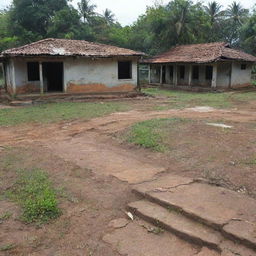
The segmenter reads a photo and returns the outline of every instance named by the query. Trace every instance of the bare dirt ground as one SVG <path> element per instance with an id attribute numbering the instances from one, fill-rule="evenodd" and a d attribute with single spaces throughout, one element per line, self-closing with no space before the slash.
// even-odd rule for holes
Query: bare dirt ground
<path id="1" fill-rule="evenodd" d="M 0 164 L 0 172 L 4 178 L 0 181 L 0 192 L 7 189 L 15 179 L 15 169 L 20 168 L 42 168 L 49 173 L 56 187 L 64 191 L 60 199 L 63 213 L 59 219 L 42 227 L 37 228 L 32 225 L 26 225 L 19 221 L 20 209 L 15 203 L 0 199 L 0 215 L 8 210 L 13 215 L 0 225 L 0 245 L 13 244 L 13 249 L 6 251 L 0 251 L 0 255 L 73 255 L 104 256 L 127 255 L 127 251 L 114 250 L 107 242 L 101 239 L 113 229 L 107 225 L 111 220 L 125 216 L 124 210 L 128 202 L 134 201 L 134 197 L 130 190 L 130 184 L 139 183 L 150 180 L 166 173 L 171 173 L 196 178 L 203 177 L 213 182 L 236 190 L 240 189 L 254 196 L 256 179 L 254 159 L 256 150 L 256 114 L 251 105 L 246 109 L 243 105 L 243 110 L 224 110 L 210 109 L 205 112 L 195 109 L 152 111 L 152 105 L 161 103 L 160 99 L 153 101 L 134 101 L 134 110 L 85 121 L 76 120 L 49 124 L 28 124 L 15 127 L 0 127 L 0 156 L 3 160 Z M 165 154 L 153 152 L 120 142 L 118 135 L 135 122 L 162 117 L 181 117 L 193 120 L 187 124 L 172 131 L 169 143 L 173 146 L 173 150 Z M 171 239 L 179 248 L 183 248 L 179 255 L 196 255 L 200 250 L 173 236 L 164 237 L 167 243 Z M 219 122 L 234 126 L 229 130 L 205 125 L 209 122 Z M 151 243 L 159 243 L 157 236 L 150 234 Z M 130 223 L 131 232 L 142 232 Z M 144 245 L 146 255 L 151 255 Z M 173 255 L 178 255 L 173 246 Z M 131 255 L 140 255 L 136 250 Z M 143 242 L 135 244 L 136 249 Z M 128 239 L 126 246 L 131 246 Z"/>

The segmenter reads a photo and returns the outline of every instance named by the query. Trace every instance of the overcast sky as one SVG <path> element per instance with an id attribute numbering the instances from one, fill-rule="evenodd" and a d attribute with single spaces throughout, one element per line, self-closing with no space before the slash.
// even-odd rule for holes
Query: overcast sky
<path id="1" fill-rule="evenodd" d="M 115 13 L 117 20 L 123 25 L 127 25 L 131 24 L 136 20 L 138 16 L 144 13 L 146 9 L 146 6 L 148 6 L 152 5 L 155 1 L 156 0 L 91 0 L 91 2 L 97 5 L 97 12 L 102 13 L 104 9 L 108 8 L 108 9 L 112 10 L 113 13 Z M 242 5 L 246 8 L 252 8 L 255 3 L 256 5 L 256 0 L 241 0 Z M 13 0 L 0 0 L 0 9 L 1 9 L 9 5 L 12 1 Z M 229 5 L 229 4 L 233 2 L 233 0 L 217 0 L 219 3 L 225 7 Z M 77 2 L 80 0 L 72 0 L 73 4 L 77 7 Z M 170 1 L 168 0 L 162 0 L 163 3 L 167 3 Z M 212 0 L 204 0 L 203 2 L 207 3 L 208 2 Z M 195 3 L 196 0 L 194 0 Z"/>

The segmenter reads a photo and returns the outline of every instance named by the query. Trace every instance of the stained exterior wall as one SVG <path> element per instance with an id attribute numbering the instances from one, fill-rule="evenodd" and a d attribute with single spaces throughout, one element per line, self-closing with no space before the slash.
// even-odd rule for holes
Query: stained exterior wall
<path id="1" fill-rule="evenodd" d="M 22 59 L 16 59 L 14 60 L 15 74 L 16 93 L 17 94 L 22 94 L 27 93 L 40 92 L 40 82 L 38 81 L 28 81 L 27 72 L 27 62 Z M 31 60 L 29 61 L 33 61 L 35 60 Z"/>
<path id="2" fill-rule="evenodd" d="M 86 59 L 72 59 L 70 58 L 65 61 L 64 66 L 64 83 L 66 87 L 66 92 L 111 92 L 130 91 L 134 90 L 137 86 L 137 58 L 111 59 L 98 59 L 94 60 Z M 118 61 L 132 61 L 132 79 L 118 79 Z"/>
<path id="3" fill-rule="evenodd" d="M 63 62 L 64 74 L 63 90 L 66 92 L 75 93 L 81 93 L 86 92 L 90 93 L 99 92 L 113 92 L 132 91 L 137 88 L 137 64 L 138 58 L 136 57 L 112 59 L 96 59 L 96 60 L 80 58 L 76 58 L 70 57 L 72 58 L 59 59 L 61 58 L 56 59 L 52 58 L 48 59 L 32 58 L 17 58 L 9 60 L 5 65 L 6 73 L 6 82 L 9 94 L 22 94 L 27 93 L 40 92 L 40 81 L 28 81 L 27 68 L 27 62 Z M 118 80 L 118 61 L 128 60 L 132 62 L 132 79 L 126 79 Z M 47 83 L 44 79 L 44 92 L 47 88 Z M 15 77 L 15 80 L 12 78 Z"/>
<path id="4" fill-rule="evenodd" d="M 247 86 L 251 84 L 252 65 L 251 63 L 239 62 L 233 62 L 232 65 L 231 85 L 232 88 L 235 88 Z M 241 64 L 246 64 L 246 69 L 244 70 L 241 69 Z"/>
<path id="5" fill-rule="evenodd" d="M 232 63 L 218 63 L 217 70 L 217 87 L 220 88 L 229 88 L 230 86 L 231 81 Z"/>

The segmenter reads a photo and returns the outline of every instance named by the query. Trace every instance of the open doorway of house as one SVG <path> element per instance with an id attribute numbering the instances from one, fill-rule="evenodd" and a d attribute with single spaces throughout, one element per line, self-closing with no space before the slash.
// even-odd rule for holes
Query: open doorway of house
<path id="1" fill-rule="evenodd" d="M 49 92 L 62 92 L 63 90 L 63 63 L 61 62 L 45 62 L 41 65 L 43 65 L 43 75 L 44 85 L 45 89 Z"/>
<path id="2" fill-rule="evenodd" d="M 162 69 L 162 83 L 165 84 L 166 82 L 166 66 L 163 66 Z"/>

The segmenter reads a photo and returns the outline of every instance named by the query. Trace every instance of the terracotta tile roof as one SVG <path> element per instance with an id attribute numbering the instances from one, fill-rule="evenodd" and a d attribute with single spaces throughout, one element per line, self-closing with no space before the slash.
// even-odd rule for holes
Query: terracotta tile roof
<path id="1" fill-rule="evenodd" d="M 9 56 L 73 56 L 96 57 L 102 57 L 125 56 L 140 56 L 145 55 L 144 53 L 108 45 L 90 42 L 81 40 L 77 40 L 57 39 L 50 38 L 42 40 L 20 47 L 6 50 L 7 51 L 2 52 L 2 57 Z"/>
<path id="2" fill-rule="evenodd" d="M 184 63 L 207 63 L 214 62 L 220 60 L 226 59 L 247 61 L 252 62 L 256 62 L 256 57 L 253 56 L 241 51 L 234 49 L 230 48 L 229 44 L 222 42 L 216 42 L 218 43 L 197 44 L 177 46 L 166 52 L 149 59 L 142 62 L 147 63 L 173 63 L 177 62 Z"/>

